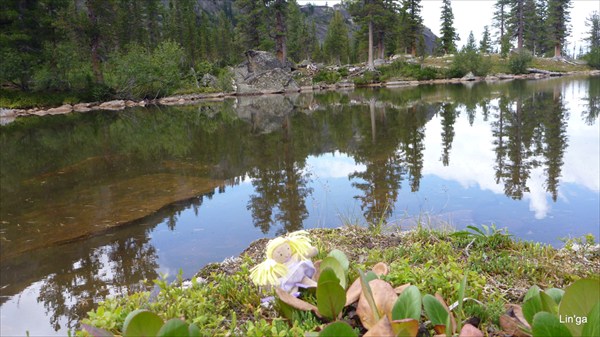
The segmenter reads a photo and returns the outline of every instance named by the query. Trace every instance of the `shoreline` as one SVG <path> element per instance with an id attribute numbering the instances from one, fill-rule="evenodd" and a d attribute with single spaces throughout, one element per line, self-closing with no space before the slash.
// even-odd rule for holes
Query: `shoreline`
<path id="1" fill-rule="evenodd" d="M 131 100 L 114 100 L 102 102 L 87 102 L 75 104 L 65 104 L 57 107 L 47 108 L 13 109 L 0 107 L 0 125 L 4 125 L 13 121 L 18 117 L 54 115 L 61 115 L 76 112 L 80 113 L 99 110 L 114 111 L 120 111 L 132 107 L 144 107 L 148 105 L 156 105 L 171 106 L 193 104 L 203 102 L 219 102 L 229 98 L 254 96 L 290 94 L 361 88 L 393 88 L 437 84 L 450 84 L 484 82 L 502 82 L 521 79 L 536 80 L 554 77 L 575 76 L 600 76 L 600 70 L 588 70 L 586 71 L 575 71 L 563 73 L 547 72 L 534 72 L 527 74 L 516 75 L 510 74 L 496 74 L 483 77 L 472 77 L 426 80 L 405 80 L 397 79 L 384 82 L 361 85 L 355 85 L 352 81 L 344 80 L 331 85 L 318 83 L 311 86 L 302 86 L 299 91 L 280 92 L 282 91 L 273 92 L 267 91 L 249 94 L 239 94 L 235 92 L 226 92 L 173 95 L 155 99 L 135 101 Z"/>

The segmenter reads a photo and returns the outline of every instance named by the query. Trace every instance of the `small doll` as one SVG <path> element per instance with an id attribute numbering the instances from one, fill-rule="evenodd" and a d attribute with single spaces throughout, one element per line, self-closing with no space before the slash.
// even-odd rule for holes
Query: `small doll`
<path id="1" fill-rule="evenodd" d="M 310 258 L 316 256 L 317 250 L 311 244 L 306 231 L 298 231 L 287 234 L 285 237 L 278 237 L 268 242 L 266 249 L 266 260 L 251 269 L 250 277 L 254 283 L 260 286 L 278 286 L 288 293 L 296 292 L 299 288 L 316 287 L 316 282 L 310 278 L 315 274 L 315 268 Z"/>

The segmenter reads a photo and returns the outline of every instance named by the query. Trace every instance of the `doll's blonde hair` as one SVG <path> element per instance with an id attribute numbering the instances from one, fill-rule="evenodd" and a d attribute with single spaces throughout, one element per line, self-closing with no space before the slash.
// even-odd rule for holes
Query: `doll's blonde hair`
<path id="1" fill-rule="evenodd" d="M 274 286 L 279 283 L 279 279 L 287 274 L 288 270 L 285 264 L 276 262 L 273 258 L 273 251 L 279 246 L 286 243 L 290 246 L 293 257 L 295 254 L 297 260 L 307 260 L 313 249 L 307 232 L 303 230 L 290 233 L 283 237 L 278 237 L 269 241 L 266 247 L 266 260 L 254 267 L 250 271 L 250 276 L 253 282 L 258 285 L 265 286 L 267 285 Z"/>

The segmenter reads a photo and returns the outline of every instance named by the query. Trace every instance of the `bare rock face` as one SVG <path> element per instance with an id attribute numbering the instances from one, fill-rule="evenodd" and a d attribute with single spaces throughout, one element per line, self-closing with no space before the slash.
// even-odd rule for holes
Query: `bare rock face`
<path id="1" fill-rule="evenodd" d="M 301 89 L 292 77 L 291 68 L 291 64 L 287 62 L 284 64 L 280 61 L 271 53 L 263 51 L 257 51 L 251 50 L 245 53 L 247 60 L 238 66 L 233 70 L 234 76 L 233 80 L 236 93 L 240 95 L 265 94 L 272 93 L 297 92 Z"/>

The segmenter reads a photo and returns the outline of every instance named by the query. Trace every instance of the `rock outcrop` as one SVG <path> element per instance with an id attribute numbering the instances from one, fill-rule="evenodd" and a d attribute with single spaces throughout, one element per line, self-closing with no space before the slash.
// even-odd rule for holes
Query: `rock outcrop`
<path id="1" fill-rule="evenodd" d="M 288 62 L 284 64 L 280 61 L 271 53 L 263 51 L 258 51 L 250 50 L 245 53 L 247 60 L 233 69 L 234 91 L 239 95 L 267 94 L 274 93 L 297 92 L 301 89 L 292 77 L 291 66 Z"/>

